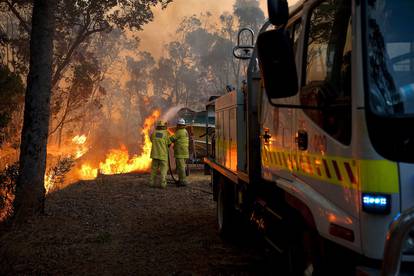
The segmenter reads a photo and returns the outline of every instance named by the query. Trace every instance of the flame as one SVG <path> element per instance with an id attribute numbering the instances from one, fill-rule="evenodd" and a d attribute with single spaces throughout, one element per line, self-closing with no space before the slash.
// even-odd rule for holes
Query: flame
<path id="1" fill-rule="evenodd" d="M 73 136 L 72 142 L 78 145 L 82 145 L 85 144 L 85 143 L 87 139 L 88 138 L 84 135 L 78 135 L 74 137 Z"/>
<path id="2" fill-rule="evenodd" d="M 64 157 L 68 157 L 76 160 L 78 159 L 88 152 L 89 149 L 86 144 L 87 140 L 87 135 L 75 135 L 71 140 L 73 144 L 62 148 L 57 148 L 52 146 L 48 147 L 48 154 L 57 155 Z M 46 193 L 48 193 L 55 188 L 56 182 L 56 176 L 54 170 L 49 169 L 45 174 L 44 179 L 44 186 L 46 190 Z M 91 179 L 96 178 L 97 174 L 98 173 L 88 172 L 86 168 L 84 173 L 86 176 L 85 178 Z M 95 177 L 92 176 L 95 175 Z"/>
<path id="3" fill-rule="evenodd" d="M 51 172 L 46 174 L 45 173 L 44 180 L 44 186 L 47 194 L 53 187 L 54 185 L 53 177 L 53 174 Z"/>
<path id="4" fill-rule="evenodd" d="M 120 149 L 112 149 L 107 155 L 105 161 L 99 163 L 99 168 L 94 168 L 89 165 L 83 164 L 79 172 L 81 179 L 87 180 L 96 178 L 99 172 L 106 175 L 119 174 L 133 172 L 145 172 L 149 171 L 151 164 L 150 151 L 151 153 L 151 143 L 149 133 L 156 120 L 160 117 L 160 111 L 156 109 L 149 117 L 145 119 L 144 126 L 141 132 L 144 138 L 144 142 L 141 155 L 136 155 L 130 158 L 129 153 L 126 147 L 123 144 Z"/>
<path id="5" fill-rule="evenodd" d="M 96 178 L 98 174 L 98 169 L 95 169 L 91 167 L 91 166 L 87 164 L 83 164 L 80 169 L 83 181 L 84 180 L 91 180 Z"/>

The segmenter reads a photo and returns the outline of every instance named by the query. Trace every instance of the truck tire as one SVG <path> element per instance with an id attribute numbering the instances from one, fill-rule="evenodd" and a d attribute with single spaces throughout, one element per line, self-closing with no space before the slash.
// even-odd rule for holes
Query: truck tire
<path id="1" fill-rule="evenodd" d="M 232 200 L 232 196 L 226 183 L 221 182 L 218 186 L 217 209 L 217 225 L 219 233 L 221 237 L 227 239 L 233 234 L 236 227 L 236 212 L 234 208 L 234 200 Z"/>
<path id="2" fill-rule="evenodd" d="M 317 271 L 318 264 L 314 263 L 318 258 L 317 256 L 315 259 L 315 254 L 313 246 L 311 244 L 313 243 L 312 238 L 310 234 L 306 229 L 302 229 L 297 225 L 293 228 L 289 234 L 288 241 L 288 245 L 285 254 L 286 262 L 287 266 L 285 272 L 290 275 L 310 276 L 321 275 Z"/>
<path id="3" fill-rule="evenodd" d="M 335 275 L 342 276 L 351 275 L 356 275 L 353 266 L 345 265 L 343 260 L 351 261 L 352 257 L 349 255 L 343 255 L 338 248 L 333 248 L 321 237 L 315 232 L 305 226 L 301 229 L 296 231 L 292 231 L 294 236 L 290 236 L 290 244 L 287 251 L 288 255 L 289 275 L 299 275 L 314 276 Z"/>
<path id="4" fill-rule="evenodd" d="M 314 237 L 310 232 L 305 229 L 298 238 L 299 240 L 296 246 L 300 246 L 299 253 L 295 256 L 299 257 L 298 262 L 296 262 L 295 266 L 300 268 L 300 274 L 298 273 L 297 275 L 306 275 L 311 276 L 320 275 L 318 272 L 320 268 L 319 262 L 320 256 L 316 251 L 313 245 L 314 241 L 312 240 Z"/>

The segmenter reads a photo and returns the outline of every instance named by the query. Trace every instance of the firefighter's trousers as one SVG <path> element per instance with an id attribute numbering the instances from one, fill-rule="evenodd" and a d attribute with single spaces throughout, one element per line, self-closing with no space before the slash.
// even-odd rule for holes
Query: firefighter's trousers
<path id="1" fill-rule="evenodd" d="M 158 174 L 158 170 L 159 172 L 160 180 L 160 184 L 162 188 L 165 188 L 167 185 L 166 177 L 168 169 L 168 161 L 166 160 L 153 159 L 152 162 L 151 176 L 150 180 L 150 184 L 151 186 L 155 186 L 155 179 Z"/>
<path id="2" fill-rule="evenodd" d="M 185 172 L 186 164 L 186 159 L 184 158 L 176 158 L 176 166 L 179 179 L 179 181 L 185 183 L 186 179 L 186 170 Z"/>

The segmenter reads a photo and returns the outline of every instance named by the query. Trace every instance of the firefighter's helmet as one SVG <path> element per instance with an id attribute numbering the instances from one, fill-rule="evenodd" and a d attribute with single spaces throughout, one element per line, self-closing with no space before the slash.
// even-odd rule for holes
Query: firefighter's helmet
<path id="1" fill-rule="evenodd" d="M 161 120 L 159 120 L 158 122 L 157 120 L 156 127 L 165 127 L 166 126 L 166 122 L 165 122 Z"/>
<path id="2" fill-rule="evenodd" d="M 177 121 L 177 125 L 180 125 L 185 126 L 186 124 L 185 120 L 183 118 L 179 118 Z"/>

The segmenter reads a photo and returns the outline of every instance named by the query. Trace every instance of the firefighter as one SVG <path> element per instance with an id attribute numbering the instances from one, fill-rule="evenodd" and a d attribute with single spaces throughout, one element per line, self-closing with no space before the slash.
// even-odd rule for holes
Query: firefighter
<path id="1" fill-rule="evenodd" d="M 177 122 L 177 128 L 175 134 L 171 136 L 170 140 L 174 143 L 174 156 L 176 161 L 176 165 L 179 179 L 177 186 L 187 186 L 186 179 L 186 161 L 189 157 L 189 135 L 186 129 L 186 123 L 184 119 L 180 118 Z"/>
<path id="2" fill-rule="evenodd" d="M 159 170 L 161 188 L 166 188 L 167 184 L 166 177 L 168 169 L 168 163 L 169 145 L 171 144 L 170 140 L 170 136 L 167 130 L 166 122 L 162 121 L 158 121 L 156 124 L 156 130 L 152 133 L 150 138 L 152 143 L 151 151 L 152 165 L 150 183 L 150 187 L 155 187 L 155 179 L 157 174 Z"/>

